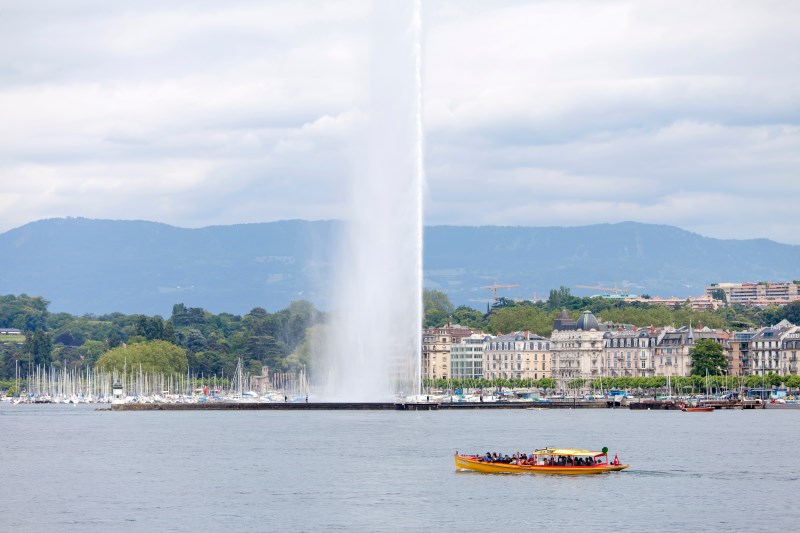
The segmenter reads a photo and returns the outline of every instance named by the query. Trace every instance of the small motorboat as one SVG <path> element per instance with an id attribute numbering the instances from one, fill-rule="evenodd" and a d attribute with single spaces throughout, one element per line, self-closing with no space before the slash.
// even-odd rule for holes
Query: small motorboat
<path id="1" fill-rule="evenodd" d="M 553 448 L 536 449 L 527 459 L 515 459 L 516 464 L 501 462 L 494 462 L 485 456 L 454 454 L 456 470 L 470 470 L 485 473 L 529 473 L 559 475 L 588 475 L 619 471 L 629 468 L 629 465 L 621 464 L 617 457 L 609 461 L 607 447 L 600 451 Z"/>
<path id="2" fill-rule="evenodd" d="M 688 406 L 682 403 L 679 406 L 680 410 L 684 412 L 711 412 L 715 410 L 715 408 L 710 406 Z"/>

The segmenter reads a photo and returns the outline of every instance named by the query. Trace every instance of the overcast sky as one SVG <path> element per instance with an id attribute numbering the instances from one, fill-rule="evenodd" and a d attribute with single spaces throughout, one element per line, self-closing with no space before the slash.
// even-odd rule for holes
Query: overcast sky
<path id="1" fill-rule="evenodd" d="M 425 224 L 576 225 L 630 220 L 674 225 L 714 237 L 767 237 L 800 245 L 800 2 L 793 0 L 656 0 L 518 1 L 424 0 L 423 95 L 427 184 Z M 356 128 L 367 98 L 370 55 L 370 3 L 366 1 L 254 1 L 0 0 L 0 232 L 42 218 L 66 216 L 154 220 L 185 227 L 279 220 L 346 218 L 343 182 L 351 172 Z"/>

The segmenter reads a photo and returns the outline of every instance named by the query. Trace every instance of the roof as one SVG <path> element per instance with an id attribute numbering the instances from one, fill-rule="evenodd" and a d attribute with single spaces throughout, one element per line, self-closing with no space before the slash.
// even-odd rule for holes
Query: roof
<path id="1" fill-rule="evenodd" d="M 598 330 L 601 328 L 597 319 L 589 310 L 584 311 L 577 321 L 576 326 L 578 330 L 589 331 L 593 329 Z"/>
<path id="2" fill-rule="evenodd" d="M 575 449 L 547 448 L 543 449 L 539 449 L 533 452 L 534 455 L 545 455 L 582 456 L 591 456 L 604 455 L 603 451 L 595 451 Z"/>

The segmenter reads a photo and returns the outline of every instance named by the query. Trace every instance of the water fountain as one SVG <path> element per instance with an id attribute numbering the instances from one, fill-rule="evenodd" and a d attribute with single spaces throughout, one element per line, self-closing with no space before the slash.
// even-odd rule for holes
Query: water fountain
<path id="1" fill-rule="evenodd" d="M 367 123 L 350 185 L 350 214 L 333 285 L 336 318 L 325 345 L 325 369 L 321 369 L 327 385 L 323 394 L 326 400 L 372 402 L 419 394 L 422 309 L 422 199 L 423 175 L 421 88 L 421 0 L 378 0 L 374 2 L 370 98 Z"/>

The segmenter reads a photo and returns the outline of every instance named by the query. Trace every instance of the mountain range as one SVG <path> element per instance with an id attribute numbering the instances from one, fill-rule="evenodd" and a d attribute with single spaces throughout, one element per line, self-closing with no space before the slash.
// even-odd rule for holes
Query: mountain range
<path id="1" fill-rule="evenodd" d="M 187 229 L 154 222 L 61 218 L 37 221 L 0 234 L 0 294 L 40 295 L 51 302 L 50 309 L 75 314 L 118 312 L 168 316 L 174 303 L 206 308 L 210 311 L 242 314 L 257 306 L 274 311 L 297 299 L 308 299 L 324 310 L 333 306 L 328 299 L 332 262 L 343 226 L 341 222 L 296 220 Z M 520 286 L 498 290 L 498 295 L 510 298 L 546 298 L 550 289 L 567 286 L 577 295 L 591 295 L 604 290 L 575 288 L 581 285 L 624 288 L 632 293 L 683 297 L 702 294 L 705 286 L 713 282 L 782 281 L 799 279 L 800 246 L 783 244 L 766 239 L 728 240 L 709 238 L 671 226 L 627 222 L 574 227 L 429 226 L 424 231 L 424 287 L 444 291 L 456 305 L 465 304 L 483 311 L 492 295 L 491 284 Z"/>

